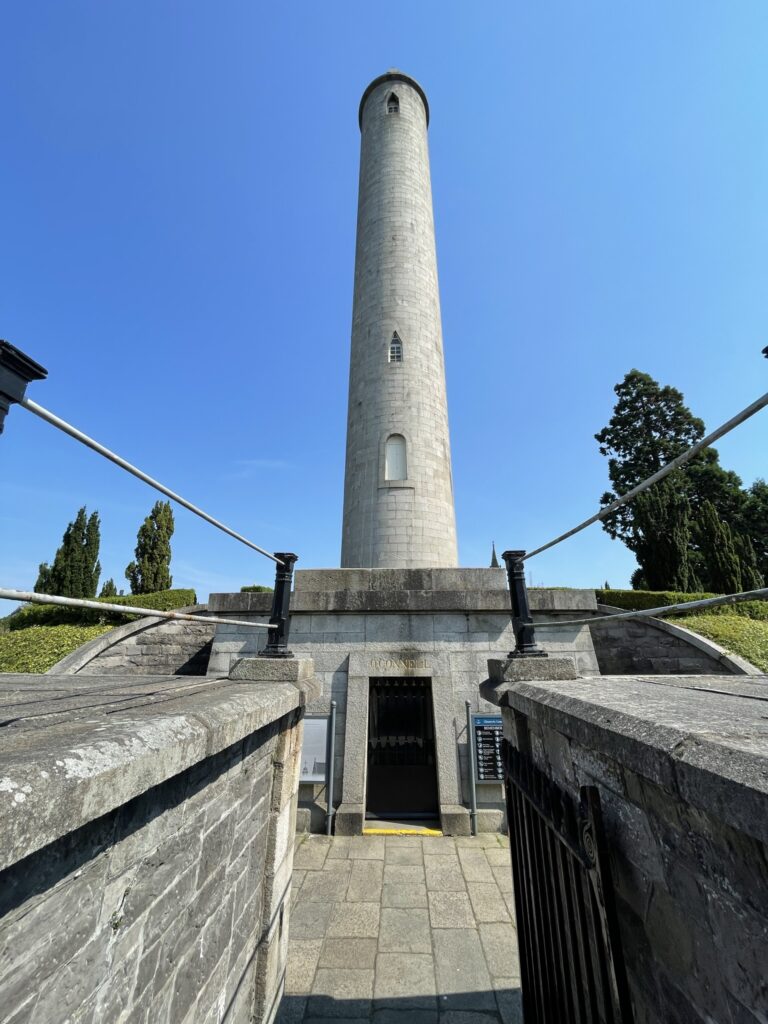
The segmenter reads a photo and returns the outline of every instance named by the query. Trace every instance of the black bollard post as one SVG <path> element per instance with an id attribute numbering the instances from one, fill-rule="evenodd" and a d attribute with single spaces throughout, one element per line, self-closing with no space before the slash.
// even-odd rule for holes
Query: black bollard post
<path id="1" fill-rule="evenodd" d="M 5 417 L 9 410 L 11 404 L 21 402 L 24 397 L 27 384 L 34 380 L 40 380 L 47 377 L 47 370 L 8 342 L 0 339 L 0 433 L 2 433 Z"/>
<path id="2" fill-rule="evenodd" d="M 531 615 L 525 579 L 525 567 L 522 559 L 525 554 L 524 550 L 507 550 L 502 554 L 507 570 L 512 610 L 512 621 L 516 644 L 515 650 L 509 653 L 509 658 L 530 657 L 548 657 L 547 653 L 539 648 L 535 638 L 535 631 Z"/>
<path id="3" fill-rule="evenodd" d="M 275 556 L 281 561 L 276 565 L 275 587 L 266 647 L 259 652 L 259 656 L 274 658 L 289 658 L 294 656 L 288 648 L 288 643 L 290 624 L 290 598 L 294 564 L 299 559 L 295 553 L 275 552 Z"/>

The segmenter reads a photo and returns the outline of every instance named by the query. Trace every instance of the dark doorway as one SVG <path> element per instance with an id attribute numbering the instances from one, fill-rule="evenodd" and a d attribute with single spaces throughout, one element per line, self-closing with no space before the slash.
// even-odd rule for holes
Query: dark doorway
<path id="1" fill-rule="evenodd" d="M 438 815 L 438 796 L 431 680 L 426 678 L 371 678 L 370 683 L 366 816 L 377 818 L 430 818 Z"/>

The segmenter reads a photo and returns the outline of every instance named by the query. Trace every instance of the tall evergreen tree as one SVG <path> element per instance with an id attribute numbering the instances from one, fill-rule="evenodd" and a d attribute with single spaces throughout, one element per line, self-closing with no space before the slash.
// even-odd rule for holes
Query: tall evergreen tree
<path id="1" fill-rule="evenodd" d="M 150 593 L 170 589 L 172 585 L 172 578 L 170 574 L 171 547 L 170 542 L 174 529 L 174 517 L 170 502 L 157 501 L 138 532 L 135 559 L 126 568 L 125 573 L 133 594 Z"/>
<path id="2" fill-rule="evenodd" d="M 684 592 L 695 589 L 696 583 L 689 557 L 691 536 L 690 519 L 690 506 L 677 477 L 678 473 L 674 473 L 638 496 L 634 503 L 634 548 L 646 586 L 651 590 L 674 590 Z"/>
<path id="3" fill-rule="evenodd" d="M 41 563 L 34 591 L 64 596 L 82 598 L 91 598 L 95 596 L 101 569 L 98 559 L 100 540 L 100 523 L 98 513 L 94 512 L 87 518 L 86 507 L 81 507 L 74 521 L 69 523 L 64 533 L 61 545 L 57 550 L 52 564 Z"/>
<path id="4" fill-rule="evenodd" d="M 759 570 L 755 550 L 750 537 L 742 533 L 734 533 L 734 546 L 740 565 L 741 581 L 743 590 L 754 590 L 763 587 L 763 577 Z"/>
<path id="5" fill-rule="evenodd" d="M 675 388 L 661 385 L 650 376 L 633 368 L 614 389 L 617 399 L 610 423 L 595 436 L 602 454 L 609 457 L 609 477 L 614 490 L 601 496 L 601 505 L 606 505 L 650 476 L 704 437 L 704 425 L 685 404 L 682 393 Z M 713 506 L 719 520 L 733 525 L 734 530 L 752 538 L 758 531 L 759 512 L 748 519 L 749 493 L 744 491 L 740 477 L 720 465 L 717 450 L 709 448 L 699 454 L 674 476 L 681 494 L 688 500 L 692 522 L 699 522 L 705 503 Z M 647 586 L 654 588 L 650 578 L 669 574 L 669 552 L 659 551 L 658 566 L 651 567 L 654 554 L 638 521 L 639 498 L 624 506 L 602 523 L 611 537 L 621 539 L 638 557 Z M 700 548 L 704 535 L 701 529 L 689 530 L 689 570 L 703 579 L 709 575 L 708 558 Z M 765 495 L 758 491 L 754 501 L 755 511 L 761 507 L 768 511 L 768 490 Z M 658 501 L 645 511 L 657 516 L 661 514 Z M 671 522 L 677 513 L 670 508 L 665 515 Z M 768 530 L 765 526 L 765 543 L 768 550 Z M 749 559 L 748 548 L 743 547 L 744 557 Z M 647 493 L 652 493 L 662 484 L 656 484 Z M 762 565 L 757 551 L 757 566 Z"/>
<path id="6" fill-rule="evenodd" d="M 99 595 L 102 598 L 110 598 L 118 596 L 118 591 L 113 579 L 114 578 L 109 578 L 103 585 Z"/>
<path id="7" fill-rule="evenodd" d="M 732 532 L 727 523 L 720 519 L 714 505 L 708 501 L 704 501 L 697 521 L 697 531 L 702 559 L 703 568 L 706 574 L 705 584 L 711 590 L 717 593 L 736 593 L 742 590 L 742 578 L 740 561 L 735 546 Z"/>
<path id="8" fill-rule="evenodd" d="M 762 479 L 757 479 L 746 492 L 746 499 L 737 521 L 739 532 L 748 536 L 752 543 L 755 554 L 757 569 L 763 581 L 768 581 L 768 483 Z"/>

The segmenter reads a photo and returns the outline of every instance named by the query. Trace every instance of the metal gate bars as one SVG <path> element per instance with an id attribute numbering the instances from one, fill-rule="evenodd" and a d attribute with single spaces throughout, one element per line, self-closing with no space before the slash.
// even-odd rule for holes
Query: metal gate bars
<path id="1" fill-rule="evenodd" d="M 632 1016 L 601 819 L 599 794 L 596 787 L 580 787 L 580 805 L 541 771 L 522 753 L 505 740 L 502 747 L 506 773 L 506 793 L 521 968 L 524 1017 L 526 1024 L 632 1024 Z"/>

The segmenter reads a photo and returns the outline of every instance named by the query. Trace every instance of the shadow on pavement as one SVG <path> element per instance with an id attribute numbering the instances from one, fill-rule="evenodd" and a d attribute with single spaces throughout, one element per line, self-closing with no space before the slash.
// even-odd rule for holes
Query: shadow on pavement
<path id="1" fill-rule="evenodd" d="M 520 988 L 501 988 L 492 993 L 486 990 L 442 995 L 407 995 L 378 999 L 361 993 L 359 997 L 342 998 L 340 993 L 335 995 L 315 993 L 308 996 L 284 995 L 274 1024 L 299 1024 L 310 1021 L 342 1020 L 347 1022 L 364 1021 L 376 1024 L 495 1024 L 523 1024 Z"/>

